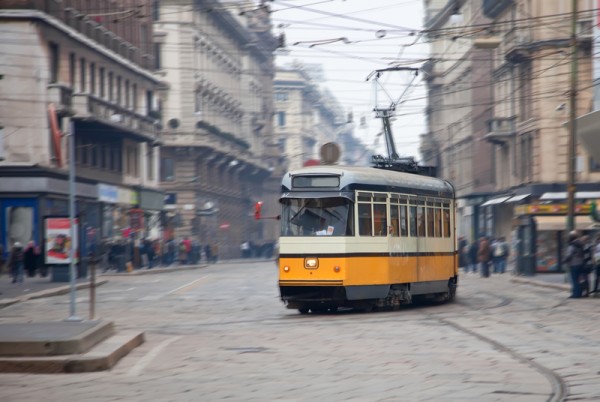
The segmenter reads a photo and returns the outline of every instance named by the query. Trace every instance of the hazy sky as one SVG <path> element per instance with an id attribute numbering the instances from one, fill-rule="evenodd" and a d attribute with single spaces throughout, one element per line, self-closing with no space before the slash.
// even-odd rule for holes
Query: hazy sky
<path id="1" fill-rule="evenodd" d="M 330 89 L 347 112 L 352 111 L 356 123 L 360 123 L 362 116 L 366 120 L 367 128 L 357 128 L 355 133 L 366 145 L 377 145 L 378 153 L 385 153 L 384 137 L 376 137 L 382 129 L 381 119 L 376 119 L 373 111 L 376 96 L 372 81 L 365 81 L 372 71 L 397 65 L 419 67 L 427 56 L 428 49 L 419 33 L 422 29 L 423 17 L 423 3 L 419 0 L 276 0 L 270 3 L 273 12 L 272 16 L 275 33 L 285 32 L 288 55 L 277 55 L 277 65 L 283 65 L 297 60 L 307 64 L 319 64 L 323 66 L 326 81 L 323 85 Z M 386 107 L 401 99 L 396 109 L 396 117 L 392 127 L 397 150 L 400 155 L 418 157 L 419 135 L 426 130 L 423 111 L 426 105 L 424 85 L 421 76 L 414 77 L 410 72 L 385 72 L 379 81 L 382 86 L 377 93 L 378 105 Z"/>

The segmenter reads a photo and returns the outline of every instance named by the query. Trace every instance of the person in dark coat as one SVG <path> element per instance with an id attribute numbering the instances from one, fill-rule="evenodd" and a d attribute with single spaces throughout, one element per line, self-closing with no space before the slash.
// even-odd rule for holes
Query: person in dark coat
<path id="1" fill-rule="evenodd" d="M 489 267 L 491 260 L 491 246 L 489 241 L 487 237 L 483 236 L 479 239 L 479 244 L 477 256 L 477 260 L 480 264 L 481 272 L 481 277 L 489 277 L 490 273 L 489 271 Z"/>
<path id="2" fill-rule="evenodd" d="M 10 271 L 12 278 L 12 283 L 16 283 L 23 284 L 24 262 L 24 251 L 22 246 L 20 242 L 15 242 L 11 250 L 8 262 L 8 267 Z"/>
<path id="3" fill-rule="evenodd" d="M 475 239 L 469 247 L 469 263 L 473 273 L 477 273 L 478 255 L 478 247 L 479 249 L 478 243 Z"/>
<path id="4" fill-rule="evenodd" d="M 24 267 L 28 277 L 34 277 L 36 274 L 37 266 L 39 259 L 39 253 L 36 246 L 34 241 L 30 241 L 24 251 Z"/>

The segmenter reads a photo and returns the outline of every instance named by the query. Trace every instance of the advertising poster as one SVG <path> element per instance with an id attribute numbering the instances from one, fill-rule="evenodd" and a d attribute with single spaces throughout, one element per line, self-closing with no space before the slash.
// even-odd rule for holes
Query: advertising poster
<path id="1" fill-rule="evenodd" d="M 54 218 L 45 218 L 45 245 L 44 247 L 45 263 L 50 265 L 65 264 L 70 264 L 71 260 L 69 255 L 72 241 L 70 234 L 69 218 L 56 217 Z M 78 228 L 77 219 L 74 230 L 74 243 L 77 250 L 78 245 L 78 237 L 77 239 Z"/>

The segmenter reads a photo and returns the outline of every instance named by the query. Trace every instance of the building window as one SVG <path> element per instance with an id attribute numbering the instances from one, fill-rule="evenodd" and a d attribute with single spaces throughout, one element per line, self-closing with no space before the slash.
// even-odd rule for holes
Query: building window
<path id="1" fill-rule="evenodd" d="M 101 98 L 105 98 L 106 93 L 105 82 L 105 70 L 102 66 L 99 70 L 99 95 Z"/>
<path id="2" fill-rule="evenodd" d="M 95 63 L 91 63 L 90 66 L 90 90 L 91 94 L 96 94 L 96 67 Z"/>
<path id="3" fill-rule="evenodd" d="M 288 93 L 286 92 L 276 92 L 275 95 L 275 100 L 278 101 L 287 101 L 288 99 Z"/>
<path id="4" fill-rule="evenodd" d="M 116 102 L 118 105 L 122 105 L 122 79 L 119 75 L 119 77 L 117 77 L 117 82 L 116 93 L 117 99 L 116 97 Z"/>
<path id="5" fill-rule="evenodd" d="M 137 97 L 138 95 L 137 84 L 133 84 L 132 87 L 132 108 L 134 112 L 137 112 Z"/>
<path id="6" fill-rule="evenodd" d="M 147 154 L 147 159 L 146 157 L 147 163 L 147 179 L 150 180 L 154 180 L 154 148 L 150 148 L 150 150 Z"/>
<path id="7" fill-rule="evenodd" d="M 125 106 L 126 108 L 130 108 L 130 83 L 127 79 L 125 82 Z"/>
<path id="8" fill-rule="evenodd" d="M 201 114 L 202 110 L 203 102 L 203 95 L 200 91 L 196 91 L 195 94 L 195 99 L 194 112 L 197 114 Z"/>
<path id="9" fill-rule="evenodd" d="M 154 66 L 156 70 L 160 70 L 162 68 L 161 63 L 161 43 L 154 43 L 154 61 L 155 65 Z"/>
<path id="10" fill-rule="evenodd" d="M 171 181 L 175 181 L 175 163 L 173 158 L 168 157 L 164 157 L 160 159 L 160 180 L 164 182 Z"/>
<path id="11" fill-rule="evenodd" d="M 87 66 L 85 58 L 81 58 L 80 61 L 80 92 L 86 92 L 87 88 L 86 87 L 86 66 Z"/>
<path id="12" fill-rule="evenodd" d="M 109 101 L 114 101 L 114 76 L 112 72 L 109 72 L 108 77 L 108 95 Z"/>
<path id="13" fill-rule="evenodd" d="M 286 112 L 277 112 L 277 123 L 279 127 L 283 127 L 286 126 Z"/>
<path id="14" fill-rule="evenodd" d="M 70 53 L 69 58 L 69 82 L 71 89 L 75 90 L 76 70 L 76 57 L 74 53 Z"/>
<path id="15" fill-rule="evenodd" d="M 153 93 L 151 90 L 147 90 L 149 91 L 146 91 L 146 101 L 147 115 L 150 116 L 153 109 Z"/>
<path id="16" fill-rule="evenodd" d="M 159 21 L 160 19 L 160 1 L 158 0 L 153 0 L 152 5 L 152 15 L 153 21 Z"/>
<path id="17" fill-rule="evenodd" d="M 595 160 L 593 157 L 589 157 L 589 171 L 592 172 L 600 172 L 600 161 Z"/>
<path id="18" fill-rule="evenodd" d="M 60 57 L 59 47 L 58 44 L 50 42 L 49 46 L 50 54 L 50 83 L 57 83 L 59 79 Z"/>

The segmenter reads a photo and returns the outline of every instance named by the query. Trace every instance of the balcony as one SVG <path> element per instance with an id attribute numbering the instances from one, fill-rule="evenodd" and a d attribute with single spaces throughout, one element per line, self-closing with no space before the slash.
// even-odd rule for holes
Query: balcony
<path id="1" fill-rule="evenodd" d="M 59 114 L 69 115 L 73 115 L 72 104 L 72 100 L 73 90 L 68 86 L 58 83 L 48 85 L 48 96 L 49 102 L 55 104 L 56 110 Z"/>
<path id="2" fill-rule="evenodd" d="M 516 117 L 514 116 L 512 117 L 503 117 L 490 119 L 487 123 L 488 125 L 488 133 L 484 137 L 485 140 L 493 144 L 498 145 L 503 145 L 515 137 L 516 133 L 515 128 Z"/>
<path id="3" fill-rule="evenodd" d="M 127 131 L 136 136 L 140 137 L 144 140 L 157 140 L 159 132 L 159 125 L 156 119 L 136 113 L 107 101 L 101 99 L 89 94 L 76 94 L 72 96 L 73 102 L 73 109 L 75 113 L 74 119 L 81 119 L 89 121 L 94 121 L 114 127 L 114 128 Z"/>

